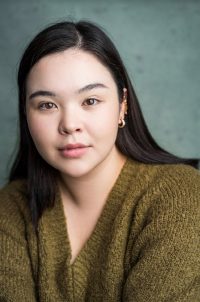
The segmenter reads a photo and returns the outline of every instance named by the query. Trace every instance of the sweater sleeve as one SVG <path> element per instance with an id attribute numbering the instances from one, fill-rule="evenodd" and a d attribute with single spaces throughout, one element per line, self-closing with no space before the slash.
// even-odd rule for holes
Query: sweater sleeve
<path id="1" fill-rule="evenodd" d="M 21 196 L 9 184 L 9 189 L 2 189 L 0 192 L 0 301 L 9 302 L 36 302 L 35 288 L 29 255 L 25 232 L 25 225 L 22 213 L 17 205 L 16 200 L 20 201 Z"/>
<path id="2" fill-rule="evenodd" d="M 124 289 L 123 301 L 132 302 L 200 302 L 200 173 L 190 168 L 181 168 L 174 172 L 172 169 L 159 176 L 157 183 L 152 189 L 148 197 L 150 201 L 148 209 L 141 209 L 146 216 L 143 222 L 143 227 L 133 246 L 134 252 L 138 250 L 137 257 L 133 261 L 125 283 Z"/>

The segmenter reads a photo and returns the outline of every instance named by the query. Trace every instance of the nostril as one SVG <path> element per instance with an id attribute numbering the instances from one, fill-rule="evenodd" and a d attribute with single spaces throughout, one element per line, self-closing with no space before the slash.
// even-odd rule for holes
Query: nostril
<path id="1" fill-rule="evenodd" d="M 67 130 L 62 127 L 60 127 L 59 130 L 60 133 L 63 134 L 67 134 L 69 132 Z"/>
<path id="2" fill-rule="evenodd" d="M 61 126 L 59 129 L 59 132 L 64 135 L 73 133 L 74 132 L 81 132 L 81 128 L 79 127 L 80 128 L 72 127 L 65 127 Z"/>

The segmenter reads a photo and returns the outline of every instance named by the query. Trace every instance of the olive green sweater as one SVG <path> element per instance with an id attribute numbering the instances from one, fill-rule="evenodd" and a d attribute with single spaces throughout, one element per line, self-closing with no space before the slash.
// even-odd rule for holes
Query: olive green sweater
<path id="1" fill-rule="evenodd" d="M 129 302 L 196 302 L 200 301 L 200 173 L 191 167 L 182 165 L 147 165 L 127 160 L 116 182 L 109 195 L 103 210 L 93 232 L 72 265 L 70 265 L 70 245 L 66 227 L 66 222 L 62 203 L 58 194 L 55 207 L 46 211 L 39 223 L 39 233 L 35 236 L 30 219 L 30 212 L 27 206 L 26 181 L 16 181 L 9 184 L 0 191 L 0 301 L 8 302 L 62 302 L 67 301 L 86 302 L 116 302 L 120 301 Z"/>

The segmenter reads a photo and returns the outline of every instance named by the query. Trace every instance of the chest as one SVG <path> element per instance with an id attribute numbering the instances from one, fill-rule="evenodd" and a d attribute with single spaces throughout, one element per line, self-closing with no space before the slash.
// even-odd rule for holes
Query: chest
<path id="1" fill-rule="evenodd" d="M 97 224 L 99 218 L 101 214 L 101 211 L 93 210 L 81 212 L 82 211 L 68 210 L 65 210 L 65 215 L 67 230 L 67 235 L 70 243 L 71 253 L 71 257 L 70 264 L 72 264 L 87 242 L 91 236 Z"/>
<path id="2" fill-rule="evenodd" d="M 39 287 L 39 293 L 40 297 L 45 297 L 44 302 L 47 296 L 50 301 L 109 301 L 122 301 L 122 287 L 124 280 L 124 276 L 127 272 L 126 263 L 129 263 L 129 255 L 127 255 L 127 238 L 129 231 L 128 223 L 129 219 L 127 211 L 120 210 L 107 204 L 109 207 L 105 208 L 102 212 L 89 211 L 81 214 L 78 212 L 67 209 L 63 212 L 61 209 L 48 212 L 41 222 L 39 240 L 37 244 L 39 261 L 37 280 Z M 52 297 L 51 289 L 55 292 Z M 66 259 L 71 259 L 70 264 Z M 55 217 L 57 217 L 57 223 L 55 223 Z"/>

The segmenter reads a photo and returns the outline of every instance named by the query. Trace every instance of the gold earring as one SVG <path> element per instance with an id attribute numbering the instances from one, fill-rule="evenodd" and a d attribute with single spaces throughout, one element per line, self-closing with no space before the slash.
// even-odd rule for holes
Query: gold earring
<path id="1" fill-rule="evenodd" d="M 125 125 L 126 124 L 124 118 L 123 120 L 121 117 L 120 122 L 118 125 L 119 128 L 123 128 Z"/>

